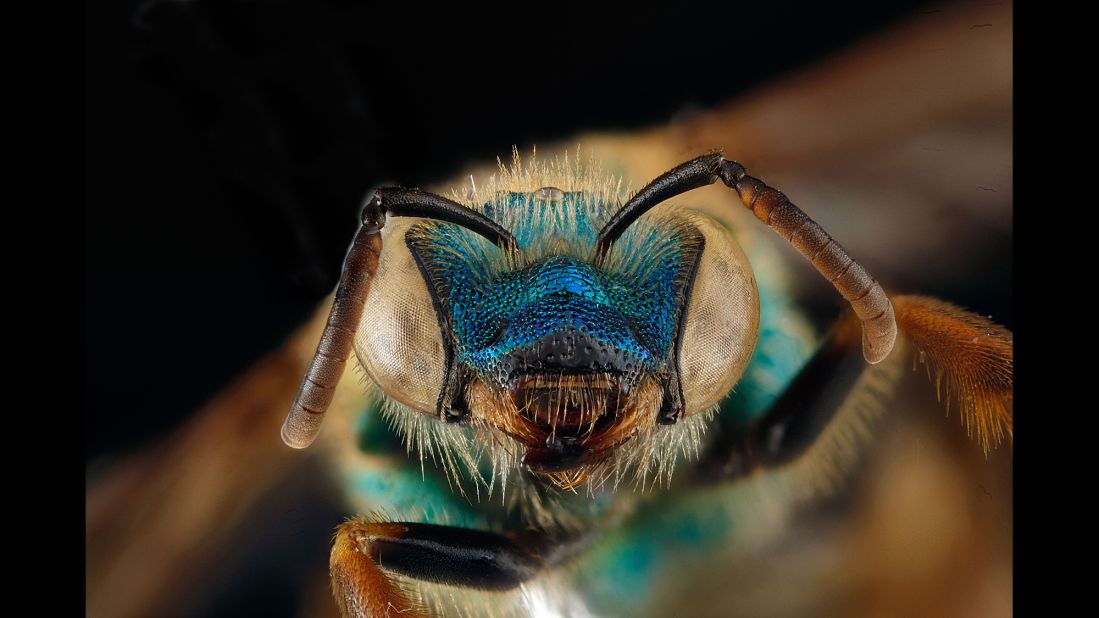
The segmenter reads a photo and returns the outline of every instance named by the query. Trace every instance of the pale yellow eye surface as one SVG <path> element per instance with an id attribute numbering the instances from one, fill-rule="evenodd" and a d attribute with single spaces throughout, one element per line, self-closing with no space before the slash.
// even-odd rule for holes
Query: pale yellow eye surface
<path id="1" fill-rule="evenodd" d="M 439 324 L 429 290 L 405 241 L 405 234 L 412 225 L 423 221 L 419 219 L 390 218 L 383 230 L 383 246 L 377 271 L 368 294 L 355 341 L 356 355 L 370 378 L 390 397 L 421 412 L 434 413 L 445 375 L 445 355 Z"/>
<path id="2" fill-rule="evenodd" d="M 705 245 L 696 275 L 681 335 L 679 359 L 687 415 L 704 411 L 719 402 L 732 388 L 741 376 L 751 357 L 758 337 L 760 309 L 758 292 L 751 266 L 736 240 L 721 224 L 705 214 L 693 212 L 688 215 L 692 223 L 704 234 Z"/>

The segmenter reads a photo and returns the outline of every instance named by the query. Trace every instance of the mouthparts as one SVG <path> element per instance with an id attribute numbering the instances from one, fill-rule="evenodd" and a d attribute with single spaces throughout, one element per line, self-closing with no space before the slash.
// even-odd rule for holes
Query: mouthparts
<path id="1" fill-rule="evenodd" d="M 470 388 L 471 410 L 476 418 L 488 422 L 527 448 L 521 463 L 532 473 L 546 476 L 554 485 L 572 490 L 581 483 L 618 448 L 630 440 L 644 423 L 655 423 L 662 396 L 661 390 L 654 380 L 643 380 L 637 387 L 629 388 L 613 373 L 584 374 L 538 373 L 522 377 L 513 389 L 495 393 L 481 381 L 475 379 Z"/>

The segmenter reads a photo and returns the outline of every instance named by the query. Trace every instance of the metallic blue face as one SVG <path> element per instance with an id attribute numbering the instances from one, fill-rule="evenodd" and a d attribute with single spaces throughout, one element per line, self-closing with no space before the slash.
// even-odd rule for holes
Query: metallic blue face
<path id="1" fill-rule="evenodd" d="M 431 284 L 442 315 L 448 316 L 455 360 L 473 369 L 482 379 L 509 389 L 525 375 L 544 373 L 613 373 L 627 386 L 643 376 L 665 370 L 675 344 L 682 312 L 702 245 L 701 234 L 685 227 L 672 230 L 641 229 L 620 243 L 630 259 L 615 261 L 616 266 L 601 268 L 576 255 L 576 250 L 542 256 L 514 270 L 499 267 L 500 257 L 491 246 L 486 251 L 467 229 L 438 223 L 409 238 L 409 244 Z M 547 231 L 575 247 L 593 247 L 605 210 L 602 202 L 585 193 L 564 193 L 561 200 L 550 203 L 531 193 L 512 193 L 486 206 L 486 212 L 504 225 L 516 221 L 514 232 L 521 249 L 528 250 L 536 237 L 546 243 Z M 544 225 L 551 218 L 557 225 Z"/>

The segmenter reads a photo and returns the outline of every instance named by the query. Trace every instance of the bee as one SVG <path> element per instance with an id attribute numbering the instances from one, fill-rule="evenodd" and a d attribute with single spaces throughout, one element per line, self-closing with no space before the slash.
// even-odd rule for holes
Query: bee
<path id="1" fill-rule="evenodd" d="M 673 566 L 728 546 L 750 514 L 745 496 L 778 496 L 789 508 L 836 493 L 871 436 L 871 423 L 888 411 L 892 391 L 914 363 L 923 366 L 985 452 L 1012 437 L 1012 334 L 987 319 L 933 298 L 891 294 L 790 198 L 717 151 L 692 158 L 632 192 L 594 161 L 519 159 L 518 151 L 489 181 L 444 196 L 413 188 L 383 187 L 366 200 L 317 350 L 281 432 L 286 445 L 304 449 L 316 440 L 353 352 L 368 387 L 368 401 L 343 411 L 330 439 L 353 502 L 368 511 L 339 525 L 332 544 L 329 572 L 336 601 L 345 616 L 634 615 L 646 612 Z M 775 261 L 750 230 L 730 227 L 700 211 L 675 205 L 680 195 L 712 184 L 732 191 L 746 211 L 792 246 L 833 286 L 847 306 L 816 351 L 812 332 L 783 283 L 755 275 Z"/>

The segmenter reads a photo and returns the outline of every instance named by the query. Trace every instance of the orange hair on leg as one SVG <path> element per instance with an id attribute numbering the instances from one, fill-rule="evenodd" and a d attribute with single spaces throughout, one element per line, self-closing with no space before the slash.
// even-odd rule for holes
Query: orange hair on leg
<path id="1" fill-rule="evenodd" d="M 962 421 L 970 435 L 975 437 L 986 453 L 1004 440 L 1012 438 L 1013 372 L 1013 337 L 1011 332 L 985 318 L 943 301 L 928 297 L 909 295 L 892 297 L 898 325 L 912 346 L 920 362 L 926 364 L 929 376 L 935 384 L 939 400 L 946 399 L 948 410 L 952 402 L 960 408 Z"/>

